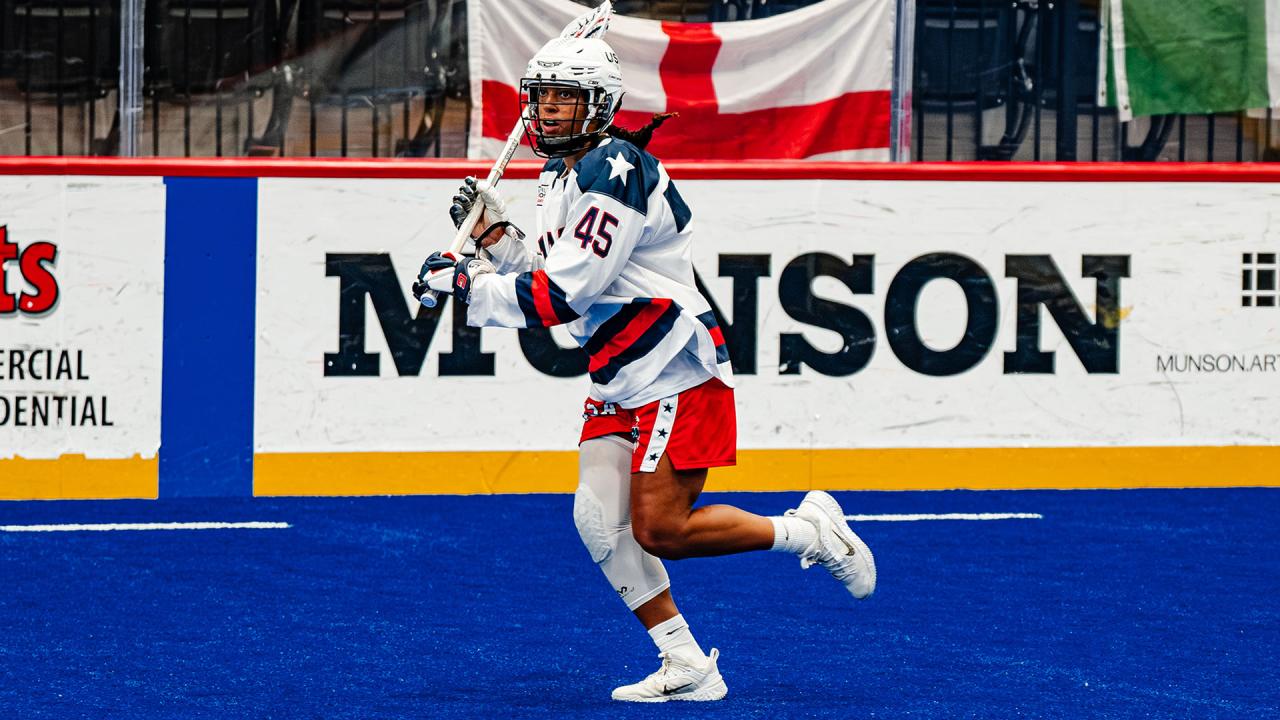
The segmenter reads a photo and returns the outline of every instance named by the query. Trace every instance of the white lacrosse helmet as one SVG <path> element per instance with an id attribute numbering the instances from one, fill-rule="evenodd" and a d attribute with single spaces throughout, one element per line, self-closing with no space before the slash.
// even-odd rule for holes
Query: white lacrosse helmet
<path id="1" fill-rule="evenodd" d="M 521 81 L 520 98 L 525 131 L 536 154 L 545 157 L 561 157 L 572 155 L 589 146 L 610 126 L 622 100 L 622 77 L 617 55 L 605 41 L 594 38 L 556 38 L 547 43 L 531 60 Z M 538 119 L 538 89 L 547 87 L 580 89 L 578 103 L 585 106 L 585 115 L 579 126 L 572 127 L 565 135 L 547 135 Z M 576 118 L 579 114 L 576 105 L 567 117 Z"/>

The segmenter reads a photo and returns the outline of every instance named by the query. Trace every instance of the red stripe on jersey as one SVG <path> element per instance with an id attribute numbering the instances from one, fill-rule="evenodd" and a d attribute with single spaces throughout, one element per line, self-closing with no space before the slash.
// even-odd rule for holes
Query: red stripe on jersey
<path id="1" fill-rule="evenodd" d="M 672 305 L 672 300 L 668 298 L 653 299 L 646 308 L 636 315 L 621 332 L 616 335 L 597 353 L 591 356 L 589 360 L 589 372 L 595 372 L 607 365 L 614 357 L 628 348 L 638 340 L 663 314 Z"/>
<path id="2" fill-rule="evenodd" d="M 724 345 L 725 342 L 723 334 L 718 325 L 709 328 L 709 332 L 715 346 L 718 347 Z"/>
<path id="3" fill-rule="evenodd" d="M 537 270 L 532 273 L 531 280 L 531 288 L 535 306 L 544 326 L 549 327 L 560 324 L 562 321 L 557 317 L 552 305 L 549 290 L 549 280 L 544 270 Z"/>

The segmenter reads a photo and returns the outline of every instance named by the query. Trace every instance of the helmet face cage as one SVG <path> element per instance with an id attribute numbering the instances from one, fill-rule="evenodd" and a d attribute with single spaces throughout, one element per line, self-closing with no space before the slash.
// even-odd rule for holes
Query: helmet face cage
<path id="1" fill-rule="evenodd" d="M 563 157 L 575 154 L 591 145 L 610 125 L 615 109 L 613 100 L 603 88 L 587 86 L 577 81 L 565 80 L 546 80 L 539 78 L 522 78 L 520 91 L 521 115 L 525 133 L 535 153 L 542 157 Z M 538 92 L 542 89 L 571 89 L 579 91 L 574 101 L 564 102 L 557 100 L 554 104 L 561 107 L 560 120 L 571 123 L 569 132 L 563 135 L 546 135 L 540 122 Z"/>

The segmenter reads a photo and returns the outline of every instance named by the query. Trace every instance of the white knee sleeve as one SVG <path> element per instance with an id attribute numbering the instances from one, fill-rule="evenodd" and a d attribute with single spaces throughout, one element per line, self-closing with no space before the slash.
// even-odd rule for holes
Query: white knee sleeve
<path id="1" fill-rule="evenodd" d="M 586 440 L 580 447 L 580 480 L 574 503 L 574 522 L 587 549 L 630 611 L 635 609 L 669 587 L 669 578 L 660 560 L 644 551 L 635 540 L 631 529 L 629 501 L 632 445 L 616 435 Z"/>

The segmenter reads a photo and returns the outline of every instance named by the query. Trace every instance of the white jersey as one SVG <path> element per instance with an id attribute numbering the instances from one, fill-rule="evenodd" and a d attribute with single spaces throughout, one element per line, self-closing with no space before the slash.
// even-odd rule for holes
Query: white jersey
<path id="1" fill-rule="evenodd" d="M 717 378 L 732 387 L 732 373 L 723 337 L 708 303 L 696 287 L 692 264 L 691 213 L 657 158 L 625 141 L 608 137 L 567 170 L 563 159 L 548 160 L 538 179 L 537 235 L 527 239 L 536 249 L 509 237 L 487 249 L 499 273 L 475 276 L 467 319 L 472 326 L 545 327 L 563 324 L 588 355 L 592 398 L 634 408 Z"/>

